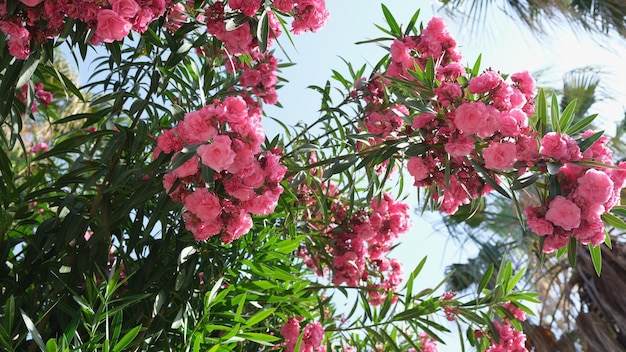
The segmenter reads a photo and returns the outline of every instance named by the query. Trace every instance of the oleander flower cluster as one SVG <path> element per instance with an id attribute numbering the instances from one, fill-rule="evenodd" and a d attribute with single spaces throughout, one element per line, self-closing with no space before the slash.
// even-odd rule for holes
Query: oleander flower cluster
<path id="1" fill-rule="evenodd" d="M 359 80 L 351 96 L 366 102 L 360 130 L 368 133 L 368 141 L 356 146 L 361 151 L 370 151 L 388 141 L 403 140 L 412 144 L 406 151 L 406 168 L 417 187 L 423 188 L 441 211 L 453 215 L 459 207 L 488 194 L 501 187 L 504 179 L 512 181 L 527 171 L 543 175 L 547 182 L 559 189 L 560 194 L 550 194 L 541 205 L 528 207 L 525 212 L 531 230 L 545 237 L 544 252 L 563 247 L 572 235 L 584 244 L 600 244 L 604 238 L 604 227 L 601 216 L 619 203 L 619 192 L 624 186 L 624 164 L 613 165 L 611 151 L 605 146 L 609 138 L 603 137 L 583 152 L 578 144 L 594 135 L 590 130 L 579 137 L 560 132 L 550 132 L 542 136 L 528 122 L 534 113 L 537 90 L 533 78 L 525 71 L 508 76 L 490 68 L 481 72 L 464 68 L 455 41 L 450 35 L 441 19 L 434 17 L 419 35 L 395 39 L 390 48 L 390 61 L 385 70 L 368 81 Z M 558 186 L 549 176 L 547 164 L 562 165 L 558 174 Z M 392 86 L 400 92 L 395 100 L 389 93 Z M 583 166 L 591 161 L 595 166 Z M 413 91 L 405 93 L 409 86 Z"/>
<path id="2" fill-rule="evenodd" d="M 565 246 L 572 236 L 583 244 L 599 245 L 604 242 L 605 236 L 604 226 L 601 216 L 620 203 L 620 191 L 626 184 L 626 163 L 621 162 L 617 165 L 613 165 L 612 151 L 606 145 L 610 139 L 604 135 L 594 142 L 589 149 L 582 152 L 576 142 L 567 135 L 550 132 L 542 138 L 539 152 L 545 160 L 561 166 L 556 174 L 560 194 L 545 200 L 543 204 L 528 206 L 524 212 L 531 230 L 535 233 L 545 237 L 543 251 L 550 252 Z M 590 137 L 594 131 L 586 131 L 581 137 Z M 589 162 L 596 164 L 585 164 Z"/>
<path id="3" fill-rule="evenodd" d="M 302 334 L 299 351 L 306 352 L 326 352 L 326 347 L 322 344 L 324 336 L 324 330 L 322 326 L 319 322 L 314 322 L 306 325 L 301 332 L 300 323 L 304 318 L 300 318 L 290 317 L 280 330 L 281 334 L 285 340 L 285 352 L 294 352 L 296 346 L 301 334 Z"/>
<path id="4" fill-rule="evenodd" d="M 163 184 L 172 199 L 183 204 L 185 209 L 184 216 L 187 229 L 193 233 L 196 240 L 201 241 L 218 234 L 224 243 L 229 243 L 248 232 L 252 226 L 251 214 L 268 215 L 273 211 L 283 190 L 280 184 L 287 169 L 279 163 L 280 151 L 263 151 L 261 145 L 266 138 L 261 124 L 261 109 L 255 104 L 249 105 L 243 98 L 231 96 L 221 101 L 217 100 L 201 109 L 186 114 L 183 120 L 175 127 L 165 130 L 158 138 L 155 153 L 157 157 L 161 152 L 173 155 L 173 169 L 163 177 Z M 183 160 L 182 164 L 176 160 Z"/>
<path id="5" fill-rule="evenodd" d="M 87 38 L 91 44 L 110 43 L 123 40 L 132 31 L 142 33 L 146 31 L 150 23 L 168 12 L 166 27 L 169 31 L 175 31 L 186 21 L 188 12 L 193 12 L 194 1 L 179 2 L 171 0 L 20 0 L 16 6 L 8 6 L 7 1 L 0 1 L 0 31 L 7 37 L 9 53 L 19 59 L 26 59 L 31 53 L 33 47 L 41 45 L 60 35 L 66 27 L 76 21 L 82 23 L 92 34 Z M 253 46 L 256 37 L 256 28 L 252 28 L 249 20 L 234 28 L 226 28 L 226 18 L 236 14 L 242 14 L 251 18 L 257 16 L 267 8 L 261 0 L 231 0 L 229 1 L 217 1 L 206 9 L 206 15 L 198 14 L 198 20 L 206 19 L 209 32 L 223 42 L 232 55 L 249 52 Z M 291 30 L 295 35 L 307 31 L 316 31 L 323 27 L 329 15 L 324 0 L 279 0 L 273 2 L 275 9 L 283 14 L 293 17 Z M 264 12 L 270 22 L 269 40 L 280 34 L 280 24 L 273 10 Z"/>
<path id="6" fill-rule="evenodd" d="M 372 199 L 368 206 L 349 211 L 348 199 L 342 198 L 336 186 L 332 184 L 327 191 L 326 197 L 330 200 L 328 219 L 322 220 L 322 211 L 318 207 L 309 188 L 302 187 L 299 192 L 300 200 L 308 209 L 302 220 L 310 227 L 326 239 L 326 246 L 320 250 L 310 246 L 302 246 L 300 253 L 308 266 L 315 269 L 320 277 L 328 273 L 334 285 L 363 286 L 368 287 L 368 300 L 373 305 L 381 305 L 390 293 L 396 292 L 403 278 L 402 263 L 394 258 L 388 258 L 389 253 L 401 234 L 405 233 L 410 229 L 409 204 L 397 201 L 389 193 L 383 193 L 382 197 Z"/>

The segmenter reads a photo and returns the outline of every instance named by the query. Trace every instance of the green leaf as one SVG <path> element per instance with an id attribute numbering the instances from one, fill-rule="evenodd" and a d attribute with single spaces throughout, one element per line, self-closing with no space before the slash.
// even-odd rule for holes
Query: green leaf
<path id="1" fill-rule="evenodd" d="M 28 317 L 26 313 L 20 308 L 21 315 L 24 322 L 28 331 L 37 345 L 41 350 L 41 351 L 46 351 L 46 346 L 40 334 L 32 320 Z"/>
<path id="2" fill-rule="evenodd" d="M 39 63 L 40 56 L 34 54 L 29 56 L 27 60 L 25 61 L 16 84 L 16 88 L 20 88 L 28 82 L 37 68 Z"/>
<path id="3" fill-rule="evenodd" d="M 601 219 L 606 223 L 611 226 L 617 229 L 624 230 L 626 230 L 626 222 L 614 215 L 609 213 L 606 213 L 601 215 Z"/>
<path id="4" fill-rule="evenodd" d="M 122 351 L 131 344 L 142 328 L 142 327 L 143 326 L 139 325 L 127 332 L 113 348 L 113 352 L 118 352 Z"/>
<path id="5" fill-rule="evenodd" d="M 589 248 L 589 252 L 591 256 L 594 268 L 598 277 L 600 277 L 601 273 L 602 265 L 602 258 L 601 249 L 600 245 L 596 246 L 592 245 L 594 244 L 590 244 L 588 246 Z"/>
<path id="6" fill-rule="evenodd" d="M 225 31 L 230 31 L 234 30 L 238 28 L 249 21 L 251 19 L 245 15 L 241 13 L 240 13 L 235 16 L 227 21 L 225 27 Z"/>
<path id="7" fill-rule="evenodd" d="M 586 139 L 582 141 L 578 144 L 581 152 L 584 152 L 589 148 L 603 135 L 604 131 L 599 131 L 590 136 Z"/>
<path id="8" fill-rule="evenodd" d="M 420 9 L 417 9 L 417 10 L 412 17 L 407 25 L 407 27 L 404 33 L 404 36 L 408 36 L 415 28 L 415 24 L 416 24 L 420 14 Z"/>
<path id="9" fill-rule="evenodd" d="M 479 55 L 474 64 L 471 71 L 471 75 L 474 77 L 478 76 L 480 72 L 480 67 L 482 58 L 482 54 L 479 54 Z"/>
<path id="10" fill-rule="evenodd" d="M 480 295 L 483 290 L 487 285 L 491 278 L 495 269 L 495 267 L 493 263 L 491 263 L 487 271 L 483 276 L 478 286 L 477 290 L 477 294 Z"/>
<path id="11" fill-rule="evenodd" d="M 269 308 L 271 309 L 266 309 L 259 312 L 254 315 L 245 322 L 245 326 L 250 327 L 262 321 L 271 315 L 275 312 L 276 308 Z"/>
<path id="12" fill-rule="evenodd" d="M 612 246 L 611 238 L 609 234 L 607 233 L 606 229 L 604 230 L 605 234 L 604 244 L 607 245 L 608 248 L 610 249 L 614 248 Z"/>
<path id="13" fill-rule="evenodd" d="M 266 8 L 263 12 L 259 20 L 259 23 L 257 27 L 257 32 L 256 34 L 259 45 L 260 53 L 264 53 L 267 51 L 269 39 L 269 32 L 270 28 L 269 23 L 268 9 Z"/>
<path id="14" fill-rule="evenodd" d="M 394 36 L 399 38 L 403 36 L 403 34 L 397 22 L 389 10 L 385 5 L 381 3 L 382 10 L 386 21 L 390 27 L 390 31 Z"/>
<path id="15" fill-rule="evenodd" d="M 11 66 L 7 68 L 0 84 L 0 123 L 4 122 L 9 113 L 13 103 L 16 86 L 17 81 L 20 75 L 24 62 L 25 61 L 20 60 L 16 60 Z"/>
<path id="16" fill-rule="evenodd" d="M 574 237 L 570 237 L 568 245 L 568 258 L 570 266 L 570 267 L 574 268 L 576 264 L 576 259 L 577 247 L 578 243 L 576 238 Z"/>
<path id="17" fill-rule="evenodd" d="M 513 181 L 513 185 L 509 188 L 513 191 L 518 190 L 520 190 L 530 186 L 536 182 L 539 178 L 541 175 L 538 173 L 530 173 L 530 172 L 522 175 Z"/>
<path id="18" fill-rule="evenodd" d="M 594 114 L 583 118 L 574 124 L 573 126 L 569 127 L 565 133 L 569 135 L 573 135 L 588 128 L 598 115 L 599 114 Z"/>
<path id="19" fill-rule="evenodd" d="M 544 136 L 546 132 L 547 118 L 547 104 L 544 89 L 539 89 L 538 95 L 536 101 L 537 101 L 536 106 L 537 124 L 536 129 L 539 133 L 539 136 Z"/>
<path id="20" fill-rule="evenodd" d="M 562 113 L 562 114 L 559 120 L 559 130 L 562 131 L 567 131 L 570 127 L 574 119 L 574 114 L 576 107 L 576 99 L 573 99 L 566 107 Z"/>
<path id="21" fill-rule="evenodd" d="M 506 190 L 503 189 L 488 173 L 485 169 L 473 160 L 469 160 L 474 168 L 482 177 L 485 182 L 495 190 L 502 195 L 508 199 L 511 199 L 511 197 Z"/>
<path id="22" fill-rule="evenodd" d="M 559 106 L 557 97 L 555 93 L 553 93 L 551 99 L 551 125 L 553 130 L 560 135 L 561 131 L 559 121 Z"/>

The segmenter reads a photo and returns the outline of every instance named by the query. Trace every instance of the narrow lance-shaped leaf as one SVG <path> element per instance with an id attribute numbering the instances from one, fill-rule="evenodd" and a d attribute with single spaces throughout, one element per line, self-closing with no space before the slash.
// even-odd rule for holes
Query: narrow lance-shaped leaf
<path id="1" fill-rule="evenodd" d="M 559 121 L 560 119 L 559 112 L 559 107 L 558 100 L 555 93 L 552 94 L 551 103 L 551 124 L 553 131 L 559 134 L 560 136 L 561 132 Z"/>
<path id="2" fill-rule="evenodd" d="M 602 268 L 602 258 L 601 249 L 600 245 L 596 246 L 592 245 L 594 244 L 590 244 L 588 245 L 589 249 L 589 252 L 591 256 L 594 268 L 598 277 L 600 277 Z"/>
<path id="3" fill-rule="evenodd" d="M 576 99 L 573 99 L 567 106 L 562 113 L 562 114 L 559 120 L 559 130 L 562 132 L 566 133 L 574 119 L 574 114 L 576 107 Z"/>
<path id="4" fill-rule="evenodd" d="M 569 135 L 573 135 L 588 128 L 598 115 L 599 114 L 594 114 L 583 118 L 568 128 L 565 132 Z"/>
<path id="5" fill-rule="evenodd" d="M 575 267 L 576 263 L 576 259 L 577 245 L 578 245 L 577 241 L 575 237 L 570 237 L 570 239 L 568 245 L 568 257 L 569 263 L 572 268 Z"/>

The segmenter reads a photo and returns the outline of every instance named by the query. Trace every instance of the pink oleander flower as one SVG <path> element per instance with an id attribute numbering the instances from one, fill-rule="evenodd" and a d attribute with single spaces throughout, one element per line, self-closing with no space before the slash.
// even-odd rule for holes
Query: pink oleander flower
<path id="1" fill-rule="evenodd" d="M 525 311 L 519 308 L 509 301 L 505 302 L 507 303 L 504 303 L 503 307 L 511 312 L 516 319 L 520 321 L 525 321 L 526 319 L 526 315 Z"/>
<path id="2" fill-rule="evenodd" d="M 220 172 L 226 169 L 233 163 L 236 153 L 232 150 L 230 137 L 223 135 L 218 135 L 213 138 L 213 142 L 210 144 L 204 144 L 198 147 L 197 152 L 200 157 L 203 164 L 208 166 L 217 172 Z"/>
<path id="3" fill-rule="evenodd" d="M 175 134 L 173 130 L 168 130 L 163 131 L 161 135 L 157 139 L 157 145 L 160 150 L 165 153 L 168 154 L 182 150 L 184 148 L 184 144 L 182 140 Z M 90 132 L 96 132 L 95 131 Z"/>
<path id="4" fill-rule="evenodd" d="M 228 4 L 231 8 L 235 10 L 239 10 L 245 15 L 249 17 L 254 16 L 259 9 L 261 5 L 262 0 L 228 0 Z"/>
<path id="5" fill-rule="evenodd" d="M 554 159 L 559 160 L 563 158 L 567 155 L 568 148 L 567 143 L 558 133 L 554 132 L 548 132 L 541 140 L 541 146 L 539 152 L 543 155 Z"/>
<path id="6" fill-rule="evenodd" d="M 467 134 L 475 134 L 483 138 L 493 135 L 499 128 L 499 123 L 500 113 L 493 107 L 480 102 L 465 102 L 456 109 L 454 122 L 457 128 Z"/>
<path id="7" fill-rule="evenodd" d="M 470 93 L 474 94 L 487 93 L 496 89 L 499 85 L 503 83 L 501 76 L 497 72 L 489 70 L 480 75 L 471 79 L 469 82 L 469 89 Z"/>
<path id="8" fill-rule="evenodd" d="M 293 13 L 294 20 L 292 22 L 292 32 L 297 35 L 305 31 L 315 32 L 322 28 L 326 23 L 329 16 L 324 0 L 294 0 L 295 6 Z"/>
<path id="9" fill-rule="evenodd" d="M 242 124 L 248 122 L 248 107 L 246 102 L 242 98 L 230 96 L 225 99 L 222 104 L 218 109 L 218 112 L 225 121 L 230 124 Z"/>
<path id="10" fill-rule="evenodd" d="M 199 170 L 199 160 L 197 155 L 195 155 L 187 161 L 177 168 L 172 171 L 172 175 L 178 178 L 182 178 L 196 174 Z"/>
<path id="11" fill-rule="evenodd" d="M 30 148 L 31 153 L 35 154 L 41 151 L 43 152 L 47 152 L 49 149 L 49 145 L 45 142 L 39 142 L 35 145 Z"/>
<path id="12" fill-rule="evenodd" d="M 243 210 L 238 211 L 233 213 L 232 212 L 230 218 L 229 216 L 227 222 L 225 225 L 226 231 L 220 237 L 222 241 L 227 244 L 233 241 L 249 232 L 253 225 L 252 219 L 249 213 Z"/>
<path id="13" fill-rule="evenodd" d="M 109 0 L 109 4 L 111 5 L 113 11 L 123 18 L 128 20 L 134 17 L 141 10 L 141 6 L 134 0 Z"/>
<path id="14" fill-rule="evenodd" d="M 571 230 L 580 226 L 581 218 L 581 209 L 572 201 L 562 196 L 557 196 L 549 203 L 545 218 L 555 225 L 560 227 L 567 231 Z"/>
<path id="15" fill-rule="evenodd" d="M 273 2 L 273 6 L 277 9 L 282 12 L 289 12 L 293 10 L 294 6 L 294 0 L 274 0 Z"/>
<path id="16" fill-rule="evenodd" d="M 535 96 L 537 92 L 535 85 L 535 81 L 529 73 L 528 71 L 522 71 L 522 72 L 511 74 L 511 80 L 517 84 L 519 90 L 523 93 L 528 96 Z"/>
<path id="17" fill-rule="evenodd" d="M 413 176 L 416 183 L 425 179 L 429 177 L 429 169 L 424 162 L 423 158 L 417 157 L 411 157 L 407 164 L 407 168 L 410 175 Z"/>
<path id="18" fill-rule="evenodd" d="M 554 231 L 554 225 L 549 221 L 544 218 L 539 218 L 537 212 L 537 208 L 530 206 L 525 209 L 524 214 L 530 229 L 536 234 L 540 236 L 552 235 Z"/>
<path id="19" fill-rule="evenodd" d="M 208 120 L 207 112 L 204 108 L 200 110 L 191 112 L 186 114 L 184 120 L 180 122 L 176 128 L 176 131 L 181 138 L 189 145 L 200 143 L 205 143 L 209 141 L 217 135 L 217 130 Z"/>
<path id="20" fill-rule="evenodd" d="M 30 42 L 31 38 L 30 33 L 27 29 L 17 23 L 4 21 L 0 21 L 0 30 L 6 34 L 9 38 L 8 43 L 9 53 L 13 56 L 18 59 L 26 59 L 30 54 Z"/>
<path id="21" fill-rule="evenodd" d="M 43 2 L 43 0 L 21 0 L 19 1 L 26 5 L 30 7 L 34 7 Z"/>
<path id="22" fill-rule="evenodd" d="M 553 234 L 545 236 L 544 245 L 542 251 L 545 253 L 549 253 L 559 249 L 563 247 L 568 243 L 570 238 L 569 233 L 562 229 L 558 227 L 556 227 Z"/>
<path id="23" fill-rule="evenodd" d="M 475 139 L 469 136 L 463 135 L 445 144 L 444 147 L 445 151 L 453 157 L 463 157 L 468 155 L 476 149 L 474 145 Z"/>
<path id="24" fill-rule="evenodd" d="M 493 322 L 498 331 L 499 339 L 498 343 L 494 343 L 484 352 L 528 352 L 525 346 L 526 338 L 524 333 L 515 329 L 507 319 L 502 322 Z"/>
<path id="25" fill-rule="evenodd" d="M 132 28 L 132 24 L 121 16 L 115 11 L 107 9 L 103 9 L 98 12 L 97 19 L 98 23 L 95 35 L 101 42 L 110 43 L 124 39 L 129 33 Z"/>
<path id="26" fill-rule="evenodd" d="M 206 188 L 198 188 L 185 198 L 184 204 L 186 209 L 193 213 L 201 220 L 208 223 L 214 221 L 220 214 L 222 210 L 218 196 L 210 191 Z"/>
<path id="27" fill-rule="evenodd" d="M 609 200 L 613 192 L 614 185 L 609 175 L 605 172 L 594 169 L 589 169 L 583 176 L 578 179 L 578 187 L 576 188 L 575 195 L 576 198 L 581 198 L 592 204 L 603 204 Z"/>
<path id="28" fill-rule="evenodd" d="M 483 157 L 485 161 L 485 167 L 488 169 L 505 171 L 510 169 L 513 167 L 516 160 L 517 150 L 515 144 L 505 142 L 499 143 L 491 142 L 488 147 L 483 150 Z"/>

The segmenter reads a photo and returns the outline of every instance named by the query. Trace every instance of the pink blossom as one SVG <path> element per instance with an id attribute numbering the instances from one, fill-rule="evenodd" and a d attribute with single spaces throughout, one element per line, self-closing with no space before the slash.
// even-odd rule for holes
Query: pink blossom
<path id="1" fill-rule="evenodd" d="M 124 39 L 129 33 L 132 27 L 132 24 L 122 17 L 115 11 L 107 9 L 99 10 L 97 17 L 98 24 L 97 25 L 96 34 L 99 40 L 106 43 L 110 43 Z"/>
<path id="2" fill-rule="evenodd" d="M 30 7 L 34 7 L 44 1 L 42 0 L 21 0 L 19 1 L 26 5 Z"/>
<path id="3" fill-rule="evenodd" d="M 244 208 L 249 212 L 253 214 L 260 215 L 267 215 L 273 212 L 278 202 L 279 197 L 283 190 L 282 186 L 278 186 L 272 189 L 268 188 L 265 188 L 262 194 L 258 195 L 254 198 L 244 203 Z"/>
<path id="4" fill-rule="evenodd" d="M 305 31 L 315 32 L 322 28 L 326 23 L 329 16 L 329 13 L 326 8 L 324 0 L 294 0 L 296 7 L 293 13 L 292 32 L 297 35 Z"/>
<path id="5" fill-rule="evenodd" d="M 415 129 L 426 128 L 427 124 L 435 120 L 435 115 L 433 114 L 426 113 L 422 113 L 414 117 L 414 119 L 412 123 L 412 128 Z"/>
<path id="6" fill-rule="evenodd" d="M 49 145 L 45 142 L 38 142 L 37 144 L 31 147 L 30 151 L 35 154 L 39 152 L 39 151 L 46 152 L 49 150 Z"/>
<path id="7" fill-rule="evenodd" d="M 602 204 L 608 201 L 612 194 L 614 186 L 613 182 L 607 173 L 594 169 L 589 169 L 583 176 L 578 179 L 578 186 L 575 192 L 575 196 L 583 199 L 592 204 Z"/>
<path id="8" fill-rule="evenodd" d="M 141 8 L 137 2 L 133 0 L 109 0 L 109 4 L 111 5 L 113 11 L 117 13 L 121 17 L 125 19 L 130 19 L 134 17 L 141 9 Z"/>
<path id="9" fill-rule="evenodd" d="M 568 199 L 562 196 L 556 196 L 549 204 L 545 218 L 550 221 L 555 225 L 560 227 L 568 231 L 578 227 L 580 225 L 581 217 L 581 209 L 574 203 Z"/>
<path id="10" fill-rule="evenodd" d="M 230 137 L 223 135 L 218 135 L 214 137 L 212 144 L 204 144 L 197 148 L 197 152 L 201 159 L 202 163 L 208 166 L 217 172 L 221 172 L 227 168 L 233 163 L 236 153 L 232 150 Z"/>
<path id="11" fill-rule="evenodd" d="M 249 17 L 254 16 L 259 9 L 261 5 L 261 0 L 229 0 L 228 4 L 231 8 L 235 10 L 239 10 L 245 15 Z"/>
<path id="12" fill-rule="evenodd" d="M 242 179 L 237 176 L 232 176 L 229 178 L 222 178 L 222 182 L 224 186 L 224 190 L 231 196 L 239 200 L 243 201 L 247 201 L 253 199 L 256 195 L 254 189 L 243 184 Z"/>
<path id="13" fill-rule="evenodd" d="M 439 87 L 435 88 L 434 92 L 437 96 L 438 101 L 442 107 L 450 106 L 462 97 L 462 91 L 458 83 L 451 83 L 445 82 Z"/>
<path id="14" fill-rule="evenodd" d="M 278 10 L 282 12 L 289 12 L 293 10 L 294 6 L 294 0 L 274 0 L 273 2 L 273 6 Z"/>
<path id="15" fill-rule="evenodd" d="M 543 248 L 543 253 L 549 253 L 559 249 L 565 246 L 569 241 L 570 236 L 564 230 L 557 227 L 552 235 L 548 235 L 543 238 L 545 238 Z"/>
<path id="16" fill-rule="evenodd" d="M 217 129 L 209 123 L 208 119 L 202 111 L 195 111 L 185 114 L 184 120 L 180 122 L 176 128 L 176 130 L 181 138 L 188 144 L 204 143 L 210 141 L 217 133 Z"/>
<path id="17" fill-rule="evenodd" d="M 554 225 L 550 222 L 543 218 L 538 217 L 537 208 L 533 207 L 534 206 L 530 206 L 525 209 L 524 214 L 526 217 L 530 230 L 536 234 L 540 236 L 551 235 L 554 231 Z"/>
<path id="18" fill-rule="evenodd" d="M 223 102 L 219 110 L 219 113 L 224 120 L 225 121 L 230 124 L 241 124 L 246 122 L 248 115 L 248 111 L 246 102 L 242 98 L 238 97 L 228 96 Z"/>
<path id="19" fill-rule="evenodd" d="M 302 342 L 307 345 L 309 345 L 312 350 L 318 350 L 322 342 L 324 335 L 324 330 L 322 326 L 319 322 L 314 322 L 307 325 L 303 330 L 303 337 Z"/>
<path id="20" fill-rule="evenodd" d="M 0 30 L 6 34 L 9 38 L 8 43 L 9 53 L 13 56 L 18 59 L 25 59 L 29 56 L 30 52 L 30 42 L 31 38 L 30 33 L 27 29 L 20 25 L 12 22 L 0 21 Z"/>
<path id="21" fill-rule="evenodd" d="M 267 152 L 264 157 L 264 164 L 265 176 L 266 182 L 275 184 L 280 183 L 283 179 L 287 170 L 285 166 L 281 165 L 279 157 L 275 153 Z"/>
<path id="22" fill-rule="evenodd" d="M 280 330 L 281 335 L 285 338 L 286 346 L 286 351 L 292 351 L 294 350 L 300 335 L 300 328 L 298 320 L 292 316 L 283 326 Z"/>
<path id="23" fill-rule="evenodd" d="M 475 149 L 474 144 L 475 140 L 471 136 L 462 135 L 457 138 L 445 144 L 444 147 L 445 151 L 453 157 L 463 157 L 469 155 Z"/>
<path id="24" fill-rule="evenodd" d="M 483 138 L 491 136 L 494 133 L 499 129 L 499 113 L 496 109 L 481 102 L 465 102 L 456 109 L 454 123 L 458 129 L 468 134 L 476 134 Z"/>
<path id="25" fill-rule="evenodd" d="M 252 227 L 253 223 L 250 214 L 242 210 L 230 214 L 231 215 L 225 225 L 225 232 L 221 235 L 221 241 L 227 244 L 230 243 L 238 238 L 243 235 L 249 232 Z"/>
<path id="26" fill-rule="evenodd" d="M 168 154 L 182 150 L 184 146 L 183 142 L 173 131 L 168 129 L 163 131 L 161 135 L 157 139 L 157 147 L 165 153 Z"/>
<path id="27" fill-rule="evenodd" d="M 469 89 L 470 93 L 474 94 L 487 93 L 491 91 L 496 89 L 503 81 L 499 74 L 491 70 L 489 70 L 476 77 L 472 78 L 469 82 Z"/>
<path id="28" fill-rule="evenodd" d="M 187 161 L 177 168 L 172 171 L 172 174 L 178 178 L 182 178 L 196 174 L 199 170 L 199 160 L 197 155 L 195 155 Z"/>
<path id="29" fill-rule="evenodd" d="M 210 222 L 216 219 L 221 214 L 222 210 L 218 196 L 210 191 L 206 188 L 198 188 L 185 198 L 184 204 L 186 209 L 196 215 L 200 219 L 205 222 Z"/>
<path id="30" fill-rule="evenodd" d="M 429 169 L 424 162 L 423 158 L 417 157 L 411 157 L 408 162 L 407 165 L 408 172 L 413 176 L 416 183 L 425 179 L 429 177 Z"/>
<path id="31" fill-rule="evenodd" d="M 543 155 L 554 159 L 559 160 L 566 156 L 568 149 L 567 143 L 558 133 L 554 132 L 548 132 L 541 140 L 541 147 L 539 151 Z"/>
<path id="32" fill-rule="evenodd" d="M 573 230 L 573 236 L 577 239 L 583 244 L 589 244 L 598 245 L 604 242 L 605 237 L 604 226 L 601 220 L 596 222 L 585 222 L 581 224 L 581 226 Z"/>
<path id="33" fill-rule="evenodd" d="M 521 92 L 528 96 L 534 96 L 536 93 L 535 82 L 531 75 L 530 75 L 528 71 L 524 71 L 516 73 L 511 75 L 511 80 L 516 83 L 518 87 Z"/>
<path id="34" fill-rule="evenodd" d="M 512 168 L 516 160 L 517 150 L 515 144 L 504 142 L 497 143 L 491 142 L 488 147 L 483 150 L 483 157 L 485 161 L 485 168 L 493 170 L 500 170 L 504 171 Z"/>

